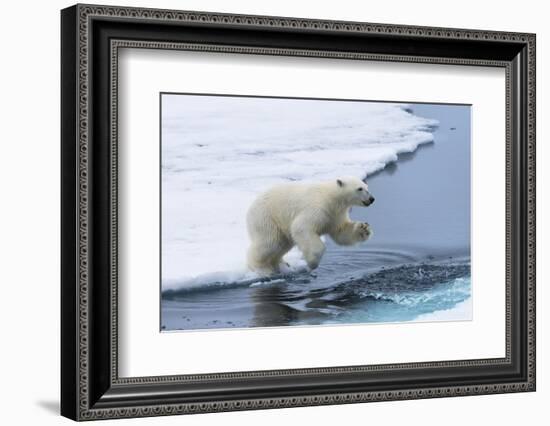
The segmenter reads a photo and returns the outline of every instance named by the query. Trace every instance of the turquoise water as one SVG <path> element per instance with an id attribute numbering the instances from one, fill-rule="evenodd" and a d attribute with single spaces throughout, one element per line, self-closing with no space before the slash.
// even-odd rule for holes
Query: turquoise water
<path id="1" fill-rule="evenodd" d="M 359 304 L 340 316 L 336 322 L 352 323 L 395 322 L 413 321 L 426 314 L 431 314 L 430 319 L 437 320 L 438 316 L 435 312 L 452 310 L 456 305 L 467 300 L 471 295 L 471 278 L 467 275 L 449 281 L 437 284 L 428 291 L 417 291 L 375 292 L 367 289 L 364 303 Z M 465 316 L 463 320 L 472 319 Z"/>

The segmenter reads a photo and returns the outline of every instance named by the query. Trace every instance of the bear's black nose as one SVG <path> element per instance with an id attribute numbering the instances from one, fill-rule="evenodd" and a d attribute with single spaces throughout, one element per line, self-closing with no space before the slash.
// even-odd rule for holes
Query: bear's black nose
<path id="1" fill-rule="evenodd" d="M 371 203 L 373 203 L 375 200 L 376 199 L 372 196 L 370 196 L 369 201 Z"/>

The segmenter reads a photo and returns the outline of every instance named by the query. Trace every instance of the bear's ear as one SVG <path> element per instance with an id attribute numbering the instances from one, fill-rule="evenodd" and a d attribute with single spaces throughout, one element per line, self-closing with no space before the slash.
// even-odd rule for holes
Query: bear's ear
<path id="1" fill-rule="evenodd" d="M 341 187 L 345 186 L 344 185 L 343 181 L 339 179 L 337 179 L 337 182 L 336 180 L 338 186 Z"/>

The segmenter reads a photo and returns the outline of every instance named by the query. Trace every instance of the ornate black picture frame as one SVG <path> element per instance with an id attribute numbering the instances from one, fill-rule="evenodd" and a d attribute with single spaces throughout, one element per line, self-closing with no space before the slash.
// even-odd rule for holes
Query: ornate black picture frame
<path id="1" fill-rule="evenodd" d="M 347 22 L 84 5 L 76 5 L 61 12 L 62 85 L 61 154 L 62 225 L 61 340 L 61 414 L 75 420 L 86 420 L 377 401 L 528 391 L 535 391 L 535 34 Z M 506 354 L 505 358 L 400 364 L 349 366 L 328 366 L 321 368 L 172 376 L 120 378 L 118 374 L 117 279 L 117 56 L 119 47 L 158 49 L 179 49 L 283 56 L 287 55 L 360 60 L 410 62 L 501 67 L 506 71 Z"/>

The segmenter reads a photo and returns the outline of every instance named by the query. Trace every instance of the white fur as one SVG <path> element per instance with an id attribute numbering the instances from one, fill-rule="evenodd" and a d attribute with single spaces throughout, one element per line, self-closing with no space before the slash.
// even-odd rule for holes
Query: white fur
<path id="1" fill-rule="evenodd" d="M 251 242 L 248 252 L 248 265 L 250 269 L 267 274 L 277 272 L 282 258 L 293 246 L 297 245 L 310 269 L 317 269 L 326 247 L 320 237 L 327 234 L 339 245 L 350 245 L 367 240 L 373 234 L 370 227 L 367 223 L 352 222 L 349 217 L 350 206 L 367 206 L 374 200 L 368 190 L 368 186 L 362 180 L 352 177 L 347 177 L 319 183 L 292 183 L 279 185 L 258 196 L 249 209 L 247 216 L 247 227 Z"/>

